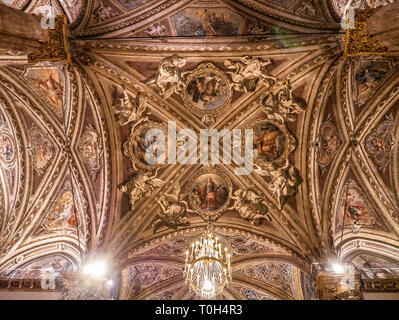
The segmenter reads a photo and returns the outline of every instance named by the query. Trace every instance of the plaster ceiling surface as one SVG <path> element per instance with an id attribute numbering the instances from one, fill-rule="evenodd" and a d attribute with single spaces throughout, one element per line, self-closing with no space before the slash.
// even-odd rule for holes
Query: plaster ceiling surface
<path id="1" fill-rule="evenodd" d="M 164 0 L 139 0 L 63 1 L 52 1 L 57 13 L 68 15 L 72 64 L 48 63 L 0 67 L 0 273 L 12 277 L 18 274 L 29 274 L 44 265 L 55 265 L 60 269 L 77 270 L 83 254 L 100 251 L 109 255 L 117 272 L 121 272 L 120 297 L 124 299 L 195 299 L 183 282 L 184 253 L 191 240 L 205 230 L 208 218 L 216 232 L 226 239 L 233 252 L 233 281 L 223 294 L 222 299 L 315 299 L 310 265 L 338 255 L 362 269 L 390 262 L 391 270 L 399 260 L 399 159 L 398 136 L 399 82 L 396 51 L 383 57 L 344 57 L 343 52 L 344 33 L 340 30 L 339 11 L 344 1 Z M 236 175 L 236 165 L 165 164 L 154 167 L 144 161 L 143 147 L 154 142 L 145 140 L 145 131 L 155 127 L 166 134 L 169 121 L 175 121 L 177 129 L 191 129 L 198 134 L 201 129 L 254 129 L 254 170 L 248 175 Z M 31 13 L 47 1 L 3 1 L 6 4 Z M 210 196 L 204 186 L 210 182 L 218 189 Z"/>

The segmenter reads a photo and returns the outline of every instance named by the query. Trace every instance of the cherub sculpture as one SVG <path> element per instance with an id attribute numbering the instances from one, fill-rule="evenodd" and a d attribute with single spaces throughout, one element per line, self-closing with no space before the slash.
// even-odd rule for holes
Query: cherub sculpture
<path id="1" fill-rule="evenodd" d="M 287 198 L 296 194 L 297 187 L 300 183 L 300 178 L 297 170 L 290 162 L 288 158 L 282 167 L 278 167 L 273 163 L 268 164 L 265 168 L 260 167 L 259 165 L 255 164 L 254 172 L 259 175 L 264 176 L 269 178 L 268 187 L 272 193 L 272 195 L 276 197 L 279 205 L 280 211 L 285 203 Z"/>
<path id="2" fill-rule="evenodd" d="M 124 126 L 128 124 L 133 122 L 136 127 L 140 123 L 148 120 L 147 116 L 144 115 L 147 107 L 147 99 L 142 97 L 140 92 L 133 100 L 129 95 L 125 87 L 123 87 L 123 98 L 120 99 L 120 103 L 116 106 L 114 106 L 115 113 L 120 117 L 117 122 L 120 126 Z"/>
<path id="3" fill-rule="evenodd" d="M 186 195 L 181 194 L 181 189 L 179 183 L 175 183 L 173 190 L 173 194 L 164 194 L 160 200 L 157 200 L 157 204 L 159 205 L 158 215 L 158 219 L 154 222 L 153 227 L 154 234 L 160 227 L 164 226 L 175 229 L 179 226 L 185 226 L 190 224 L 185 216 L 187 212 L 192 212 L 188 208 L 188 203 L 185 201 Z"/>
<path id="4" fill-rule="evenodd" d="M 257 194 L 253 190 L 247 189 L 245 190 L 239 189 L 234 192 L 234 196 L 230 198 L 234 201 L 234 205 L 228 210 L 237 210 L 241 217 L 249 221 L 254 225 L 259 225 L 263 219 L 271 221 L 271 217 L 267 215 L 268 211 L 265 200 L 263 199 Z"/>
<path id="5" fill-rule="evenodd" d="M 149 83 L 155 83 L 161 91 L 162 95 L 165 99 L 169 97 L 174 93 L 180 93 L 184 87 L 184 83 L 182 78 L 181 69 L 186 63 L 186 59 L 182 58 L 177 55 L 172 56 L 161 61 L 158 69 L 158 73 L 157 78 Z"/>
<path id="6" fill-rule="evenodd" d="M 120 189 L 123 193 L 128 192 L 129 194 L 129 200 L 131 207 L 131 209 L 133 212 L 136 202 L 145 197 L 149 196 L 158 188 L 162 187 L 166 183 L 158 178 L 156 178 L 158 173 L 159 168 L 158 167 L 153 175 L 153 171 L 140 170 L 127 184 L 121 186 Z"/>
<path id="7" fill-rule="evenodd" d="M 251 92 L 255 91 L 259 84 L 263 84 L 267 89 L 276 82 L 276 77 L 271 76 L 268 71 L 266 67 L 271 64 L 270 58 L 265 61 L 260 58 L 256 58 L 249 56 L 247 56 L 240 59 L 240 61 L 235 61 L 228 59 L 224 63 L 227 68 L 234 71 L 226 72 L 230 75 L 233 82 L 232 88 L 238 91 Z"/>
<path id="8" fill-rule="evenodd" d="M 280 121 L 278 122 L 283 123 L 287 121 L 295 121 L 297 114 L 303 112 L 304 108 L 304 103 L 297 98 L 294 97 L 292 88 L 289 79 L 285 84 L 283 88 L 278 91 L 277 94 L 270 93 L 263 99 L 263 103 L 265 107 L 265 110 L 268 114 L 268 119 Z"/>

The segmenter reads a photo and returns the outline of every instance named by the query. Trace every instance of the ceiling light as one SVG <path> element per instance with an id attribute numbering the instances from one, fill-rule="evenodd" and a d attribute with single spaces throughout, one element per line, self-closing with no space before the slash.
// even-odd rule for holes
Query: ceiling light
<path id="1" fill-rule="evenodd" d="M 106 284 L 108 287 L 112 287 L 113 285 L 113 280 L 108 280 L 106 283 Z"/>
<path id="2" fill-rule="evenodd" d="M 195 292 L 200 296 L 207 299 L 211 299 L 222 292 L 225 286 L 231 279 L 231 255 L 227 247 L 220 242 L 220 238 L 215 236 L 213 233 L 208 230 L 207 232 L 200 236 L 200 238 L 192 243 L 190 247 L 190 251 L 186 251 L 186 260 L 184 274 L 186 281 Z"/>
<path id="3" fill-rule="evenodd" d="M 83 268 L 83 273 L 86 275 L 93 276 L 91 277 L 99 278 L 105 276 L 107 270 L 106 265 L 104 261 L 94 261 L 86 264 Z"/>
<path id="4" fill-rule="evenodd" d="M 337 263 L 336 263 L 331 267 L 333 267 L 333 271 L 338 274 L 341 274 L 345 272 L 343 271 L 345 271 L 343 266 L 341 264 Z"/>

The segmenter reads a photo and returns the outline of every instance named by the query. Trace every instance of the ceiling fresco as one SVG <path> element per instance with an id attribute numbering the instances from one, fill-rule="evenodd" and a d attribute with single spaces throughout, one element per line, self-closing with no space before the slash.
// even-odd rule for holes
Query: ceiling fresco
<path id="1" fill-rule="evenodd" d="M 51 11 L 56 15 L 61 15 L 65 14 L 68 18 L 69 22 L 73 25 L 78 23 L 84 11 L 85 4 L 84 0 L 59 0 L 54 1 L 50 0 L 1 0 L 1 2 L 7 5 L 15 8 L 24 10 L 26 12 L 39 15 L 47 15 Z"/>
<path id="2" fill-rule="evenodd" d="M 75 267 L 73 265 L 71 261 L 60 255 L 52 255 L 54 256 L 45 257 L 37 260 L 33 262 L 26 263 L 20 266 L 17 270 L 13 270 L 9 277 L 19 279 L 30 278 L 35 279 L 43 273 L 47 271 L 51 272 L 53 271 L 56 275 L 56 277 L 61 277 L 61 272 L 69 271 L 73 271 Z"/>
<path id="3" fill-rule="evenodd" d="M 347 57 L 343 55 L 344 35 L 340 31 L 340 13 L 347 1 L 251 0 L 198 1 L 178 0 L 114 0 L 52 1 L 56 13 L 68 16 L 72 62 L 68 65 L 55 62 L 0 65 L 0 274 L 16 278 L 34 275 L 42 268 L 53 267 L 57 272 L 76 270 L 86 253 L 101 251 L 111 255 L 120 279 L 120 299 L 198 299 L 183 283 L 184 254 L 192 239 L 201 234 L 209 221 L 216 232 L 225 238 L 232 251 L 233 278 L 221 299 L 275 300 L 316 299 L 312 265 L 333 255 L 352 263 L 365 277 L 398 275 L 399 243 L 399 149 L 396 137 L 399 133 L 399 82 L 398 55 L 396 51 L 383 56 Z M 169 164 L 170 150 L 161 149 L 165 164 L 149 165 L 146 161 L 146 148 L 160 148 L 156 141 L 146 138 L 147 129 L 157 128 L 168 138 L 168 124 L 173 121 L 177 130 L 190 129 L 195 133 L 203 129 L 253 129 L 254 167 L 249 175 L 236 175 L 237 166 L 223 163 L 198 164 L 201 156 L 198 148 L 187 148 L 181 159 L 192 153 L 196 162 Z M 2 0 L 6 5 L 40 15 L 40 7 L 48 5 L 47 1 Z M 376 7 L 393 1 L 353 1 L 355 7 Z M 188 144 L 190 133 L 179 142 Z"/>

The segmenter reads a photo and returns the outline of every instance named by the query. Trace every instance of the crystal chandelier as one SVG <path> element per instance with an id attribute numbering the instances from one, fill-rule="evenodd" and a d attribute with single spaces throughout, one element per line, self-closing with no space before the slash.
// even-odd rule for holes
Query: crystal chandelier
<path id="1" fill-rule="evenodd" d="M 221 243 L 219 237 L 208 230 L 191 244 L 190 251 L 186 251 L 186 258 L 184 274 L 185 280 L 196 293 L 198 295 L 207 299 L 211 299 L 222 292 L 227 283 L 231 280 L 231 275 L 232 271 L 231 266 L 231 255 L 227 247 Z"/>

